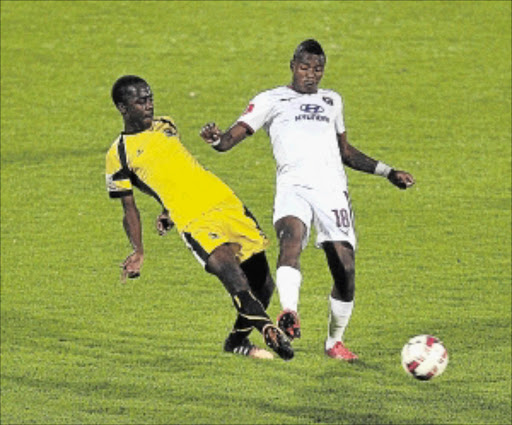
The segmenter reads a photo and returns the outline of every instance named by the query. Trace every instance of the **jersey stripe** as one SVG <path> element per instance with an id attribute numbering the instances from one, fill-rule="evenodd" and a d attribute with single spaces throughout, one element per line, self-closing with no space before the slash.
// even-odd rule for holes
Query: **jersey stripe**
<path id="1" fill-rule="evenodd" d="M 118 153 L 122 168 L 122 172 L 124 173 L 125 177 L 130 179 L 132 185 L 138 188 L 143 192 L 153 197 L 162 205 L 164 205 L 157 193 L 148 185 L 141 180 L 134 172 L 129 169 L 127 161 L 126 148 L 124 138 L 122 134 L 118 146 Z M 129 193 L 123 193 L 123 195 L 127 195 Z"/>

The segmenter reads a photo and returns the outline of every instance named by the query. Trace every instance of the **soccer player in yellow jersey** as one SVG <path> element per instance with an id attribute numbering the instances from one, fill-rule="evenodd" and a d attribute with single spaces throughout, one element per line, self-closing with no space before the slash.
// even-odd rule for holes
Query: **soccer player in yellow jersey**
<path id="1" fill-rule="evenodd" d="M 112 89 L 112 98 L 124 121 L 124 130 L 111 146 L 106 157 L 106 173 L 107 189 L 111 198 L 120 198 L 124 210 L 123 225 L 134 252 L 127 257 L 123 264 L 122 279 L 139 277 L 144 255 L 140 216 L 132 190 L 134 186 L 155 198 L 163 206 L 163 212 L 157 217 L 157 229 L 162 236 L 175 225 L 185 243 L 206 271 L 216 276 L 222 283 L 231 296 L 238 313 L 233 329 L 224 344 L 224 351 L 256 358 L 273 358 L 271 353 L 252 344 L 247 338 L 254 327 L 261 332 L 267 345 L 285 360 L 291 359 L 294 354 L 290 343 L 284 332 L 274 325 L 266 312 L 274 286 L 265 254 L 268 241 L 252 216 L 231 189 L 213 174 L 202 167 L 181 143 L 176 127 L 170 118 L 154 118 L 153 93 L 146 81 L 137 76 L 128 75 L 118 79 Z"/>

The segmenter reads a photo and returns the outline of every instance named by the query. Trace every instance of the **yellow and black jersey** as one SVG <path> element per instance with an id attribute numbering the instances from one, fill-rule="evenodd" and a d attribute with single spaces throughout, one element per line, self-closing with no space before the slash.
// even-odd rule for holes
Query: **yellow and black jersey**
<path id="1" fill-rule="evenodd" d="M 113 143 L 106 156 L 106 183 L 110 197 L 117 198 L 131 194 L 133 186 L 154 197 L 167 209 L 178 230 L 182 231 L 185 226 L 224 201 L 237 196 L 230 188 L 212 173 L 203 168 L 181 143 L 176 127 L 171 119 L 167 117 L 155 118 L 150 129 L 136 134 L 121 134 Z"/>

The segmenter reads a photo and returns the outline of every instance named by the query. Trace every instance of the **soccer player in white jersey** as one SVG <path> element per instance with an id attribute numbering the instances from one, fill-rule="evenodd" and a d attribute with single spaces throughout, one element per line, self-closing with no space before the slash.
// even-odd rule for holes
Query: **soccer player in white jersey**
<path id="1" fill-rule="evenodd" d="M 273 221 L 280 246 L 276 275 L 276 280 L 282 311 L 278 317 L 278 324 L 291 339 L 300 337 L 300 324 L 298 310 L 301 281 L 300 254 L 308 242 L 311 226 L 315 226 L 317 233 L 316 245 L 323 248 L 334 283 L 329 298 L 329 313 L 328 334 L 325 343 L 325 352 L 329 357 L 354 362 L 358 357 L 343 344 L 343 336 L 353 310 L 355 289 L 355 259 L 356 239 L 353 216 L 343 164 L 356 170 L 385 177 L 398 188 L 405 189 L 414 184 L 413 176 L 369 157 L 349 144 L 344 123 L 342 98 L 336 91 L 318 88 L 324 72 L 327 57 L 318 41 L 310 39 L 299 44 L 290 63 L 292 74 L 291 84 L 262 92 L 252 99 L 242 116 L 225 133 L 214 123 L 205 124 L 200 135 L 218 151 L 226 151 L 262 127 L 268 134 L 272 144 L 277 171 Z"/>

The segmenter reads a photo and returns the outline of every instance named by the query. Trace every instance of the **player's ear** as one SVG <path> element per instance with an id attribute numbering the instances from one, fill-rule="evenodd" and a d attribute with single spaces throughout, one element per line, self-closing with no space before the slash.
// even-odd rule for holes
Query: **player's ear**
<path id="1" fill-rule="evenodd" d="M 292 59 L 290 62 L 290 69 L 293 73 L 294 64 L 294 62 Z"/>
<path id="2" fill-rule="evenodd" d="M 117 108 L 120 112 L 122 114 L 124 114 L 126 111 L 126 106 L 124 105 L 125 104 L 120 102 L 116 104 Z"/>

